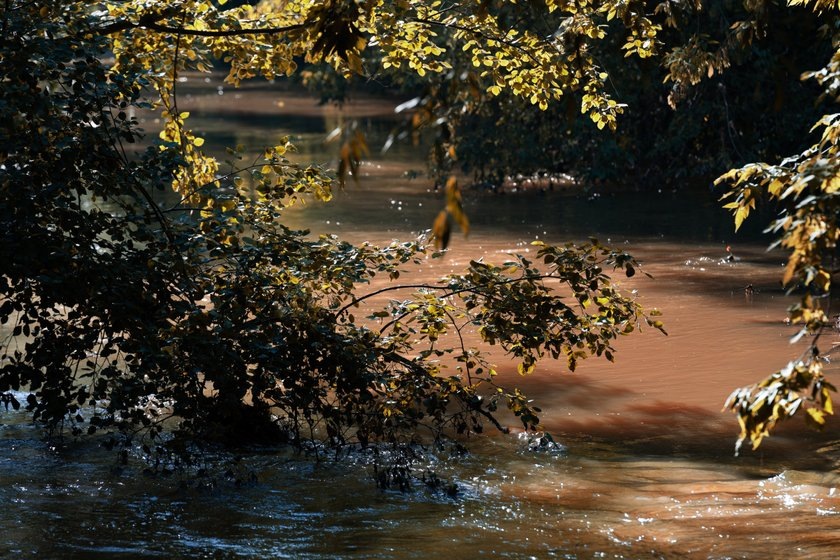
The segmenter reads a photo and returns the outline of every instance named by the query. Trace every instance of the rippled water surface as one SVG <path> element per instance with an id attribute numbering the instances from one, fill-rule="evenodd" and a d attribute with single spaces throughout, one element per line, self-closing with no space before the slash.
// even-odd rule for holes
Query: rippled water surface
<path id="1" fill-rule="evenodd" d="M 551 453 L 531 452 L 518 435 L 493 435 L 470 442 L 472 454 L 436 464 L 439 473 L 459 483 L 456 499 L 418 489 L 407 494 L 377 490 L 366 467 L 356 463 L 320 463 L 270 448 L 247 454 L 230 469 L 255 476 L 243 485 L 222 475 L 207 487 L 183 487 L 177 480 L 142 475 L 142 466 L 118 467 L 114 456 L 91 442 L 46 443 L 21 412 L 0 413 L 0 556 L 26 558 L 667 558 L 835 558 L 840 556 L 840 447 L 835 440 L 836 422 L 820 435 L 791 424 L 765 442 L 760 451 L 733 457 L 736 420 L 719 410 L 729 392 L 784 365 L 802 350 L 787 343 L 792 331 L 783 322 L 788 301 L 778 286 L 783 256 L 766 252 L 758 228 L 734 237 L 728 215 L 717 209 L 714 192 L 679 194 L 646 186 L 645 193 L 558 193 L 497 196 L 467 192 L 465 203 L 473 225 L 469 240 L 455 236 L 453 249 L 441 260 L 425 262 L 412 274 L 428 281 L 457 270 L 471 259 L 502 260 L 512 251 L 526 252 L 535 238 L 559 243 L 594 236 L 635 253 L 651 276 L 622 280 L 622 288 L 638 291 L 642 304 L 662 309 L 669 336 L 647 331 L 620 340 L 615 364 L 590 359 L 572 374 L 559 363 L 544 363 L 535 375 L 521 380 L 500 356 L 500 372 L 523 386 L 544 410 L 545 426 L 563 447 Z M 423 153 L 404 144 L 386 157 L 377 153 L 363 166 L 359 184 L 350 186 L 330 205 L 311 204 L 289 211 L 288 223 L 317 232 L 334 232 L 352 241 L 410 238 L 429 227 L 442 202 L 423 176 Z M 335 109 L 271 88 L 237 94 L 212 88 L 209 96 L 196 90 L 184 104 L 209 142 L 269 144 L 290 133 L 302 148 L 298 157 L 330 165 L 336 146 L 322 146 L 321 139 L 343 117 Z M 374 141 L 382 141 L 393 123 L 386 103 L 368 101 L 347 107 Z M 724 260 L 728 243 L 739 260 Z"/>

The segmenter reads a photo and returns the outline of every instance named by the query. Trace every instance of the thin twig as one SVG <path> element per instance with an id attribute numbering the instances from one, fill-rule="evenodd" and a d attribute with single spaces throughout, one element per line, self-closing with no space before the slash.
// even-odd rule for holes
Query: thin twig
<path id="1" fill-rule="evenodd" d="M 313 24 L 307 22 L 276 27 L 266 27 L 214 30 L 185 29 L 181 27 L 172 27 L 158 22 L 178 14 L 170 10 L 155 14 L 144 14 L 137 22 L 127 21 L 121 21 L 93 30 L 93 32 L 104 35 L 108 35 L 134 29 L 146 29 L 163 33 L 205 37 L 225 37 L 249 35 L 277 35 L 303 29 Z"/>

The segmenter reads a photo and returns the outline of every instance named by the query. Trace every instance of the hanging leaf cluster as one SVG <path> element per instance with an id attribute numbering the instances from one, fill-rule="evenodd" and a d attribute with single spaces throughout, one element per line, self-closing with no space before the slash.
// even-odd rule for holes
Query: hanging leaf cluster
<path id="1" fill-rule="evenodd" d="M 808 340 L 808 345 L 801 357 L 756 385 L 735 390 L 725 406 L 737 414 L 741 427 L 738 447 L 748 438 L 756 449 L 779 421 L 789 418 L 803 410 L 809 425 L 821 428 L 834 411 L 830 392 L 836 388 L 827 381 L 824 370 L 830 351 L 820 350 L 820 340 L 836 327 L 829 310 L 833 277 L 837 273 L 840 205 L 837 196 L 840 191 L 840 114 L 827 114 L 811 129 L 820 133 L 818 141 L 800 154 L 786 158 L 777 164 L 753 163 L 729 171 L 715 181 L 729 188 L 722 198 L 728 202 L 723 206 L 733 212 L 736 230 L 759 204 L 768 199 L 778 207 L 778 215 L 766 230 L 777 237 L 772 247 L 782 247 L 789 255 L 781 282 L 791 293 L 799 292 L 799 300 L 788 308 L 789 322 L 801 327 L 791 341 Z M 836 96 L 836 85 L 830 77 L 837 73 L 838 50 L 824 69 L 804 74 L 803 79 L 816 79 L 825 89 L 820 99 Z M 822 11 L 837 9 L 822 2 L 795 2 Z"/>

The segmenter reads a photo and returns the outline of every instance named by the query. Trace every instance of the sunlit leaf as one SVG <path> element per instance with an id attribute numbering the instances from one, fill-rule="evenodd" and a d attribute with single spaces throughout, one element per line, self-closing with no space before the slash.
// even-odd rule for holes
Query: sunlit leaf
<path id="1" fill-rule="evenodd" d="M 445 249 L 448 247 L 451 234 L 450 215 L 446 209 L 440 211 L 435 220 L 432 227 L 432 232 L 436 249 Z"/>

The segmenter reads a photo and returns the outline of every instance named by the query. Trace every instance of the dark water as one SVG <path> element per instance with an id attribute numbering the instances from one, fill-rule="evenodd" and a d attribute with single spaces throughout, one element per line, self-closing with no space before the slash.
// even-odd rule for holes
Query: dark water
<path id="1" fill-rule="evenodd" d="M 454 236 L 452 251 L 442 260 L 423 263 L 413 275 L 432 280 L 462 267 L 470 258 L 501 260 L 511 251 L 527 252 L 533 238 L 562 243 L 594 235 L 637 254 L 654 279 L 638 276 L 620 283 L 625 290 L 637 290 L 643 305 L 663 309 L 669 337 L 649 331 L 620 340 L 616 364 L 588 360 L 572 375 L 559 364 L 545 364 L 531 378 L 519 379 L 501 355 L 499 371 L 519 383 L 543 407 L 545 424 L 563 448 L 550 454 L 531 452 L 519 435 L 493 435 L 470 442 L 471 455 L 432 464 L 436 470 L 460 485 L 456 500 L 419 489 L 406 494 L 376 490 L 365 464 L 320 462 L 273 449 L 246 454 L 237 465 L 221 458 L 220 474 L 228 467 L 256 477 L 243 485 L 221 474 L 208 485 L 183 487 L 176 479 L 142 475 L 142 465 L 117 466 L 114 456 L 91 442 L 46 443 L 20 412 L 0 412 L 0 556 L 26 558 L 654 558 L 834 558 L 840 555 L 840 449 L 831 430 L 819 435 L 792 424 L 769 439 L 758 452 L 732 457 L 737 423 L 719 408 L 730 391 L 778 369 L 802 350 L 786 343 L 792 331 L 782 323 L 789 301 L 777 286 L 783 256 L 765 253 L 759 225 L 735 237 L 729 217 L 718 209 L 714 192 L 701 190 L 687 194 L 663 187 L 613 195 L 591 191 L 507 196 L 467 193 L 464 201 L 473 226 L 469 239 Z M 359 185 L 352 184 L 329 205 L 311 203 L 288 210 L 290 225 L 381 243 L 412 237 L 429 227 L 442 202 L 423 175 L 423 150 L 402 144 L 385 156 L 375 153 L 363 167 Z M 321 144 L 324 134 L 347 115 L 271 87 L 236 95 L 212 89 L 208 96 L 195 89 L 185 105 L 210 143 L 265 145 L 291 133 L 301 147 L 299 157 L 330 165 L 338 146 Z M 373 140 L 382 140 L 394 123 L 386 104 L 367 101 L 348 107 Z M 728 243 L 740 260 L 723 260 Z M 743 288 L 750 283 L 756 291 L 748 298 Z"/>

